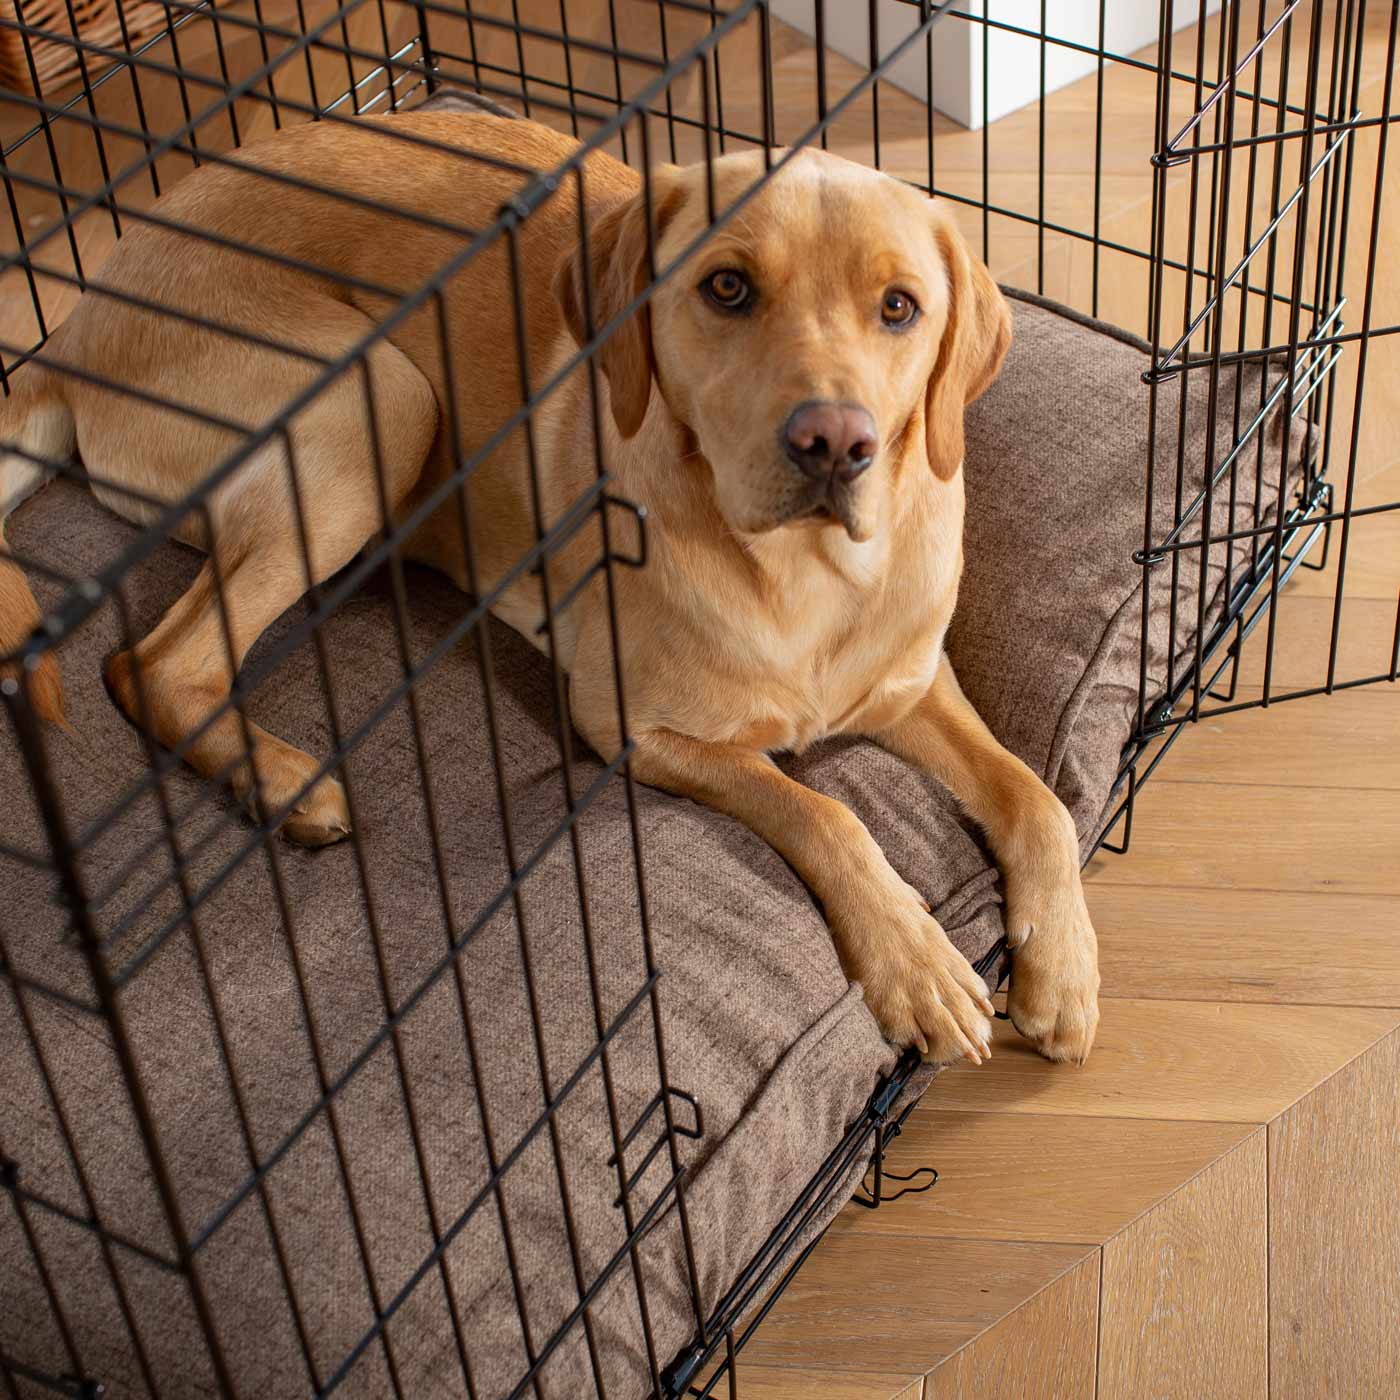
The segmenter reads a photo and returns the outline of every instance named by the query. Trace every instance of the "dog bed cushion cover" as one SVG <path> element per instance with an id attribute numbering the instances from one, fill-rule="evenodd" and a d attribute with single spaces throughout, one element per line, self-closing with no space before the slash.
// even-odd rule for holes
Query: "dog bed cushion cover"
<path id="1" fill-rule="evenodd" d="M 626 784 L 614 776 L 561 840 L 550 840 L 603 769 L 577 740 L 563 772 L 551 672 L 536 651 L 500 625 L 472 628 L 417 685 L 416 714 L 388 699 L 403 679 L 391 580 L 373 579 L 323 624 L 339 734 L 356 742 L 347 764 L 358 839 L 315 853 L 257 840 L 229 800 L 176 766 L 107 824 L 97 820 L 142 776 L 148 754 L 102 691 L 100 659 L 151 624 L 191 581 L 198 557 L 174 544 L 158 549 L 128 579 L 124 608 L 103 607 L 62 649 L 73 734 L 49 731 L 45 741 L 105 957 L 116 977 L 120 1023 L 231 1381 L 238 1395 L 391 1394 L 390 1366 L 414 1400 L 464 1393 L 454 1316 L 477 1396 L 506 1396 L 611 1259 L 622 1261 L 539 1372 L 541 1396 L 592 1395 L 595 1363 L 611 1396 L 643 1395 L 651 1375 L 634 1278 L 644 1275 L 655 1359 L 663 1368 L 696 1329 L 666 1151 L 641 1164 L 660 1131 L 660 1088 Z M 966 691 L 999 735 L 1057 788 L 1089 843 L 1104 817 L 1135 705 L 1146 413 L 1142 350 L 1116 333 L 1032 300 L 1015 301 L 1015 341 L 1002 376 L 969 412 L 967 569 L 949 648 Z M 818 907 L 782 859 L 738 822 L 640 786 L 635 791 L 669 1087 L 681 1138 L 686 1210 L 704 1309 L 715 1306 L 897 1061 L 838 964 Z M 48 851 L 12 733 L 0 731 L 2 965 L 57 995 L 20 988 L 0 1002 L 0 1143 L 17 1185 L 82 1220 L 96 1213 L 162 1395 L 202 1395 L 218 1388 L 184 1279 L 159 1261 L 179 1256 L 107 1022 L 73 1005 L 95 995 L 51 872 L 12 853 Z M 793 776 L 850 804 L 970 958 L 1001 977 L 997 873 L 940 787 L 865 741 L 839 738 L 785 762 Z M 112 1278 L 92 1231 L 50 1209 L 0 1204 L 0 1353 L 55 1375 L 74 1370 L 24 1232 L 32 1229 L 88 1374 L 121 1395 L 146 1393 Z M 80 574 L 108 564 L 135 535 L 71 483 L 57 482 L 13 516 L 9 536 L 15 550 Z M 251 717 L 302 748 L 326 754 L 334 736 L 315 649 L 304 641 L 264 676 L 247 702 Z M 410 656 L 421 659 L 459 624 L 469 603 L 436 575 L 409 572 L 406 611 Z M 249 662 L 254 673 L 305 618 L 301 608 L 275 626 Z M 1187 464 L 1204 459 L 1204 395 L 1187 412 Z M 633 1179 L 622 1209 L 608 1089 Z M 1175 411 L 1166 406 L 1157 460 L 1175 469 Z M 495 724 L 511 828 L 507 841 L 491 755 Z M 858 1164 L 806 1233 L 823 1228 L 860 1176 Z M 653 1226 L 630 1258 L 627 1220 Z"/>

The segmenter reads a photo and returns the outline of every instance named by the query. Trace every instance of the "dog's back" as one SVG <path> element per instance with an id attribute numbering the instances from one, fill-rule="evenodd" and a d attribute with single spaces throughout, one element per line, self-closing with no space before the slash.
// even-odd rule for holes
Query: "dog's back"
<path id="1" fill-rule="evenodd" d="M 455 456 L 476 453 L 523 400 L 512 285 L 521 289 L 526 365 L 543 370 L 561 330 L 548 274 L 578 239 L 578 175 L 566 178 L 544 206 L 505 235 L 487 236 L 502 211 L 538 174 L 555 170 L 578 149 L 578 142 L 533 123 L 457 113 L 420 113 L 305 125 L 205 166 L 136 218 L 71 315 L 50 337 L 36 363 L 13 376 L 14 395 L 0 404 L 0 440 L 22 450 L 0 457 L 0 520 L 47 479 L 44 461 L 67 458 L 77 446 L 98 498 L 125 517 L 144 523 L 157 513 L 150 501 L 175 501 L 194 491 L 243 441 L 324 376 L 329 345 L 350 361 L 385 322 L 384 336 L 426 379 L 438 406 L 437 437 L 423 472 L 424 492 L 443 480 Z M 505 550 L 517 553 L 532 531 L 530 506 L 517 471 L 524 446 L 516 432 L 479 474 L 478 488 L 490 492 L 511 480 L 518 499 L 490 514 L 514 522 Z M 38 611 L 21 571 L 0 552 L 0 657 L 19 648 L 38 622 Z M 604 154 L 590 156 L 582 179 L 589 204 L 614 202 L 635 192 L 639 177 Z M 433 521 L 412 552 L 462 577 L 460 547 L 449 549 L 450 527 Z M 57 720 L 63 711 L 55 668 L 46 660 L 31 690 L 40 714 Z M 443 355 L 443 328 L 456 341 L 475 336 L 494 348 L 490 356 Z M 193 514 L 176 534 L 206 548 L 202 517 Z M 423 290 L 435 278 L 451 314 L 440 318 L 436 296 Z M 380 355 L 373 368 L 392 385 L 393 367 Z M 529 275 L 511 275 L 511 258 Z"/>

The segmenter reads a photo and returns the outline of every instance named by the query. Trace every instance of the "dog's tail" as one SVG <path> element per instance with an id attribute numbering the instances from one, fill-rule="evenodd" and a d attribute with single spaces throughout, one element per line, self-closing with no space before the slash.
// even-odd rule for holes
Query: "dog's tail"
<path id="1" fill-rule="evenodd" d="M 16 669 L 2 660 L 14 654 L 26 642 L 40 621 L 40 612 L 25 575 L 6 545 L 3 528 L 6 516 L 43 485 L 53 473 L 47 463 L 68 458 L 74 450 L 76 435 L 73 414 L 55 386 L 36 366 L 28 366 L 10 397 L 0 400 L 0 678 Z M 29 676 L 30 703 L 40 717 L 66 727 L 61 677 L 55 656 L 47 652 Z"/>

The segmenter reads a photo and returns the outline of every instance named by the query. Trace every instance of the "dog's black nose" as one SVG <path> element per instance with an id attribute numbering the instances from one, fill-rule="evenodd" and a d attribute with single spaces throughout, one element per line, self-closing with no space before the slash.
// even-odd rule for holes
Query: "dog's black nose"
<path id="1" fill-rule="evenodd" d="M 784 428 L 784 444 L 787 457 L 808 476 L 816 480 L 825 480 L 834 477 L 844 483 L 850 483 L 871 465 L 877 448 L 877 429 L 871 414 L 863 407 L 826 401 L 812 401 L 800 405 L 790 416 Z"/>

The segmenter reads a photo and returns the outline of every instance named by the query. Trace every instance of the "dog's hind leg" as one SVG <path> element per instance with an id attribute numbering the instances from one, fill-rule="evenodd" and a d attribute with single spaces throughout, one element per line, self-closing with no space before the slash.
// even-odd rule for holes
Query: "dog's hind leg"
<path id="1" fill-rule="evenodd" d="M 232 484 L 211 501 L 211 555 L 194 582 L 147 638 L 108 659 L 107 685 L 124 712 L 165 747 L 174 748 L 201 775 L 228 783 L 242 801 L 262 800 L 262 815 L 298 845 L 319 846 L 338 840 L 349 831 L 349 814 L 342 785 L 329 775 L 316 778 L 321 763 L 259 727 L 243 721 L 229 699 L 235 674 L 260 634 L 308 589 L 341 569 L 384 524 L 383 505 L 396 506 L 417 479 L 436 431 L 437 411 L 431 386 L 409 360 L 392 345 L 381 341 L 369 353 L 379 453 L 372 450 L 362 376 L 353 368 L 292 421 L 291 427 L 297 486 L 294 496 L 287 454 L 277 439 L 239 469 Z M 305 521 L 306 550 L 297 523 L 297 498 Z"/>

